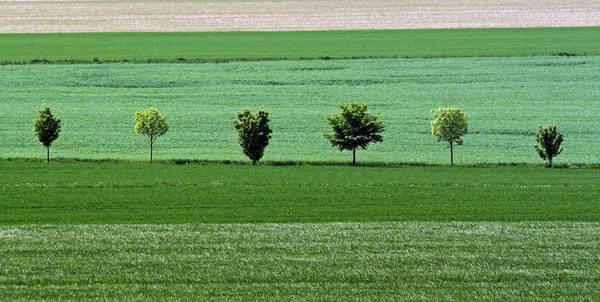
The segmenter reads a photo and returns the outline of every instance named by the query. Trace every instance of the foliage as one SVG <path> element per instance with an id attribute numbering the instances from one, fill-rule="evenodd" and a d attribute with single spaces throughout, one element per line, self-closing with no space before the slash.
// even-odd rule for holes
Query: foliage
<path id="1" fill-rule="evenodd" d="M 379 134 L 385 130 L 384 122 L 379 120 L 377 115 L 367 114 L 368 105 L 363 103 L 350 103 L 349 105 L 339 104 L 341 111 L 340 113 L 327 117 L 328 122 L 334 133 L 323 133 L 322 135 L 329 140 L 332 146 L 338 147 L 339 151 L 348 150 L 353 150 L 353 155 L 352 165 L 356 165 L 356 147 L 366 149 L 370 143 L 383 142 L 383 137 Z"/>
<path id="2" fill-rule="evenodd" d="M 552 55 L 563 53 L 570 53 L 590 55 L 600 55 L 599 43 L 588 43 L 597 39 L 599 27 L 571 27 L 567 28 L 513 28 L 389 30 L 269 32 L 200 32 L 178 33 L 87 33 L 57 34 L 0 34 L 0 43 L 3 47 L 0 56 L 0 63 L 58 63 L 133 62 L 141 63 L 162 62 L 221 62 L 246 60 L 360 58 L 385 58 L 405 57 L 410 58 L 453 57 L 492 57 Z"/>
<path id="3" fill-rule="evenodd" d="M 33 132 L 41 143 L 46 147 L 47 153 L 46 162 L 49 163 L 50 157 L 49 149 L 52 144 L 59 136 L 61 129 L 61 120 L 59 117 L 55 117 L 52 113 L 51 108 L 46 107 L 43 109 L 39 110 L 39 114 L 34 123 L 33 128 Z"/>
<path id="4" fill-rule="evenodd" d="M 560 155 L 560 163 L 600 163 L 600 143 L 595 129 L 600 129 L 600 89 L 595 89 L 600 75 L 600 57 L 538 57 L 528 58 L 393 60 L 355 60 L 254 62 L 222 64 L 127 64 L 11 66 L 0 67 L 0 78 L 8 89 L 0 90 L 0 111 L 5 112 L 0 123 L 0 157 L 42 157 L 31 134 L 31 108 L 41 108 L 47 103 L 60 109 L 60 117 L 70 125 L 68 135 L 60 139 L 60 156 L 71 158 L 147 160 L 147 146 L 136 140 L 131 130 L 133 112 L 150 107 L 170 109 L 167 118 L 173 129 L 159 139 L 161 159 L 247 161 L 237 142 L 237 134 L 232 128 L 233 114 L 246 108 L 267 108 L 271 117 L 277 116 L 282 122 L 270 125 L 278 136 L 268 146 L 268 156 L 260 161 L 333 162 L 341 163 L 350 161 L 319 134 L 328 130 L 323 118 L 339 111 L 337 104 L 355 100 L 369 100 L 370 109 L 381 112 L 381 119 L 386 120 L 385 144 L 370 144 L 368 152 L 360 153 L 358 163 L 425 163 L 438 164 L 448 162 L 448 151 L 430 135 L 431 109 L 445 103 L 468 110 L 470 132 L 467 143 L 461 149 L 468 157 L 458 156 L 464 164 L 487 163 L 542 163 L 532 146 L 538 126 L 550 120 L 561 126 L 560 130 L 569 134 L 569 151 Z"/>
<path id="5" fill-rule="evenodd" d="M 225 223 L 271 223 L 413 221 L 577 221 L 600 222 L 600 206 L 598 198 L 599 169 L 552 169 L 542 173 L 543 168 L 534 166 L 470 168 L 458 166 L 450 170 L 442 166 L 430 167 L 362 167 L 358 169 L 347 166 L 266 166 L 259 170 L 250 165 L 167 165 L 156 163 L 150 167 L 136 163 L 66 163 L 54 166 L 51 172 L 41 169 L 45 164 L 37 162 L 0 162 L 3 177 L 0 181 L 0 224 L 72 224 Z"/>
<path id="6" fill-rule="evenodd" d="M 259 111 L 254 115 L 249 109 L 245 109 L 244 111 L 238 114 L 238 120 L 234 120 L 234 127 L 238 133 L 238 142 L 242 148 L 245 155 L 251 159 L 254 165 L 262 158 L 266 147 L 268 146 L 272 131 L 268 125 L 269 120 L 267 111 Z"/>
<path id="7" fill-rule="evenodd" d="M 467 114 L 459 108 L 441 107 L 434 111 L 434 120 L 431 121 L 431 134 L 436 137 L 438 141 L 444 141 L 449 143 L 451 154 L 451 166 L 454 162 L 454 156 L 453 147 L 454 143 L 459 146 L 463 144 L 462 136 L 466 135 L 468 132 L 468 121 Z"/>
<path id="8" fill-rule="evenodd" d="M 149 109 L 137 112 L 134 114 L 135 130 L 137 134 L 140 134 L 146 137 L 149 143 L 150 147 L 150 164 L 153 160 L 153 145 L 156 139 L 164 134 L 168 131 L 169 127 L 165 116 L 161 113 L 155 108 L 149 108 Z"/>
<path id="9" fill-rule="evenodd" d="M 557 133 L 556 127 L 555 125 L 551 125 L 547 127 L 540 126 L 536 136 L 537 145 L 535 145 L 535 148 L 541 158 L 545 161 L 547 161 L 547 167 L 552 169 L 552 165 L 553 158 L 561 153 L 563 149 L 561 145 L 564 140 L 562 133 Z"/>

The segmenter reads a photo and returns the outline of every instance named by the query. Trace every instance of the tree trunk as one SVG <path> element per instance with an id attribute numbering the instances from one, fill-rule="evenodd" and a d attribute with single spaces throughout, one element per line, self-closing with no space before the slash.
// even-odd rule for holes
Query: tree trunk
<path id="1" fill-rule="evenodd" d="M 549 162 L 547 167 L 550 168 L 552 168 L 552 156 L 548 156 L 548 158 Z"/>
<path id="2" fill-rule="evenodd" d="M 153 142 L 150 142 L 150 164 L 152 164 L 153 160 Z"/>
<path id="3" fill-rule="evenodd" d="M 356 164 L 356 147 L 353 147 L 353 158 L 352 165 L 355 166 Z"/>
<path id="4" fill-rule="evenodd" d="M 47 152 L 46 163 L 49 163 L 50 161 L 50 155 L 49 148 L 51 147 L 47 146 Z"/>
<path id="5" fill-rule="evenodd" d="M 451 165 L 453 168 L 453 141 L 450 141 L 450 145 L 451 157 Z"/>
<path id="6" fill-rule="evenodd" d="M 253 160 L 253 166 L 255 166 L 257 161 L 254 159 Z"/>

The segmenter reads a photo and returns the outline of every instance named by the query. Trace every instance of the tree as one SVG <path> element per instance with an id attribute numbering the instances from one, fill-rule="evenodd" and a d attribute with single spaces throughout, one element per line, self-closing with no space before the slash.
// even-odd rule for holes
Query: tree
<path id="1" fill-rule="evenodd" d="M 433 136 L 436 136 L 438 141 L 444 141 L 449 143 L 451 159 L 451 166 L 453 166 L 454 156 L 453 148 L 455 143 L 459 146 L 463 144 L 462 136 L 468 133 L 468 123 L 467 114 L 459 108 L 441 107 L 434 111 L 434 120 L 431 121 L 431 131 Z"/>
<path id="2" fill-rule="evenodd" d="M 41 110 L 39 110 L 39 114 L 35 121 L 34 120 L 33 132 L 37 137 L 40 142 L 47 148 L 47 152 L 46 163 L 50 163 L 50 153 L 49 149 L 54 140 L 58 139 L 61 128 L 61 118 L 53 116 L 51 108 L 47 107 Z"/>
<path id="3" fill-rule="evenodd" d="M 245 155 L 247 155 L 252 161 L 253 165 L 262 158 L 266 147 L 268 146 L 272 131 L 268 124 L 270 120 L 269 120 L 267 111 L 258 111 L 255 115 L 248 109 L 246 109 L 242 112 L 237 114 L 238 119 L 234 121 L 234 126 L 238 133 L 238 142 L 242 148 Z"/>
<path id="4" fill-rule="evenodd" d="M 380 121 L 378 116 L 367 113 L 368 105 L 363 103 L 350 103 L 349 105 L 339 104 L 341 112 L 327 117 L 327 121 L 332 129 L 333 133 L 322 133 L 323 136 L 328 139 L 332 146 L 338 147 L 340 151 L 347 150 L 352 150 L 353 154 L 352 165 L 356 165 L 356 147 L 360 147 L 365 150 L 370 143 L 383 142 L 383 137 L 379 134 L 385 130 L 385 125 L 383 121 Z"/>
<path id="5" fill-rule="evenodd" d="M 545 128 L 540 126 L 536 136 L 537 145 L 534 146 L 539 155 L 543 160 L 547 161 L 547 167 L 552 169 L 552 164 L 553 158 L 561 153 L 563 149 L 561 145 L 563 141 L 563 133 L 557 133 L 556 127 L 555 125 L 551 125 Z"/>
<path id="6" fill-rule="evenodd" d="M 160 136 L 164 135 L 168 130 L 168 124 L 166 119 L 164 115 L 159 112 L 156 108 L 149 108 L 149 109 L 142 111 L 137 112 L 134 114 L 135 130 L 137 134 L 141 134 L 146 137 L 149 143 L 150 147 L 150 164 L 153 160 L 153 145 L 156 139 Z"/>

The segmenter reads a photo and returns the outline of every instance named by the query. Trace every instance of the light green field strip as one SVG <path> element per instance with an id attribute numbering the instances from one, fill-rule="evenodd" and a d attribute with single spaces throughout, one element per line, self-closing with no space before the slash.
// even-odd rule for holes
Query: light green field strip
<path id="1" fill-rule="evenodd" d="M 529 301 L 568 300 L 592 300 L 600 295 L 600 272 L 599 267 L 600 225 L 596 223 L 529 222 L 513 223 L 424 223 L 367 223 L 231 225 L 168 225 L 2 226 L 0 232 L 0 300 L 174 300 L 215 299 L 240 300 L 393 300 L 525 300 Z"/>
<path id="2" fill-rule="evenodd" d="M 36 62 L 126 62 L 187 62 L 279 59 L 359 58 L 400 57 L 418 58 L 429 57 L 492 57 L 556 55 L 600 55 L 600 27 L 555 27 L 551 28 L 456 29 L 422 30 L 340 31 L 282 32 L 158 33 L 90 33 L 68 34 L 0 34 L 0 64 L 14 64 Z"/>
<path id="3" fill-rule="evenodd" d="M 458 106 L 468 113 L 470 134 L 466 135 L 464 146 L 456 148 L 456 162 L 460 164 L 515 162 L 542 163 L 534 149 L 536 131 L 540 125 L 555 124 L 565 137 L 564 152 L 556 158 L 555 163 L 600 163 L 600 141 L 597 131 L 600 127 L 600 85 L 600 57 L 537 57 L 525 58 L 417 59 L 252 62 L 220 64 L 131 64 L 5 66 L 0 68 L 3 89 L 0 93 L 0 157 L 45 157 L 45 151 L 30 132 L 38 109 L 49 105 L 63 121 L 63 132 L 50 150 L 53 157 L 82 158 L 108 158 L 142 160 L 149 158 L 148 146 L 143 138 L 134 134 L 133 121 L 134 112 L 153 106 L 166 115 L 171 127 L 168 133 L 155 142 L 155 159 L 246 160 L 237 142 L 233 124 L 236 114 L 246 108 L 269 111 L 274 134 L 263 161 L 351 161 L 351 155 L 331 147 L 320 133 L 329 130 L 325 117 L 338 111 L 338 103 L 367 102 L 372 113 L 380 112 L 387 125 L 383 143 L 358 151 L 357 162 L 449 163 L 449 150 L 430 135 L 432 109 L 442 106 Z"/>

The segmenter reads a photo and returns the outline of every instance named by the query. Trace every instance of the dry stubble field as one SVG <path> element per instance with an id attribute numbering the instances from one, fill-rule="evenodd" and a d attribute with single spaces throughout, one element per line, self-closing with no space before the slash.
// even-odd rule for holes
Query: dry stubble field
<path id="1" fill-rule="evenodd" d="M 114 0 L 92 1 L 52 0 L 0 0 L 0 33 L 98 32 L 175 32 L 218 31 L 265 31 L 387 29 L 450 28 L 532 27 L 600 26 L 600 2 L 596 0 L 575 0 L 571 1 L 553 0 L 414 0 L 409 1 L 387 0 L 315 0 L 284 1 L 255 0 L 251 1 L 211 0 L 182 1 L 178 0 L 155 1 L 151 0 Z"/>

